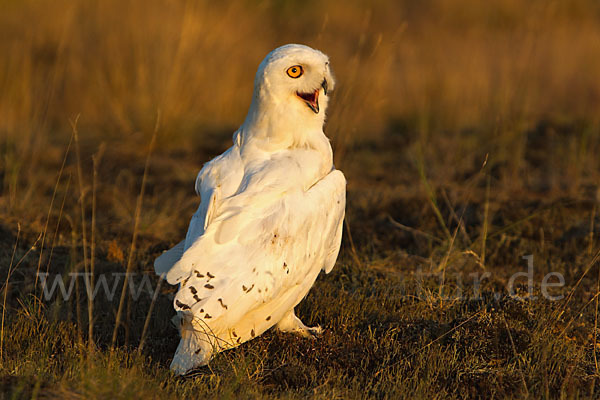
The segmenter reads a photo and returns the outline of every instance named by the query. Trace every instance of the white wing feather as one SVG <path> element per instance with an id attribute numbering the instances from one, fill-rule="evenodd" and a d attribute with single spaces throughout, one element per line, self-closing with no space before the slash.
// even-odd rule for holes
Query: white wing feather
<path id="1" fill-rule="evenodd" d="M 186 237 L 185 244 L 185 251 L 204 233 L 214 217 L 217 205 L 222 197 L 226 197 L 233 193 L 238 187 L 244 173 L 244 169 L 240 155 L 239 146 L 234 145 L 224 153 L 212 160 L 204 166 L 198 175 L 196 182 L 196 191 L 201 197 L 201 203 L 191 220 Z"/>
<path id="2" fill-rule="evenodd" d="M 176 310 L 190 312 L 209 323 L 213 331 L 233 326 L 257 305 L 276 299 L 295 286 L 312 285 L 320 269 L 331 270 L 339 247 L 345 204 L 345 178 L 340 171 L 334 170 L 306 191 L 298 184 L 307 172 L 295 158 L 287 156 L 264 163 L 245 179 L 240 186 L 242 191 L 220 201 L 216 208 L 216 214 L 205 230 L 188 249 L 166 276 L 170 284 L 182 283 L 174 301 Z M 277 321 L 274 317 L 272 322 L 264 327 L 252 327 L 252 332 L 258 335 Z M 296 304 L 288 304 L 286 312 Z M 308 154 L 294 154 L 303 158 Z M 302 297 L 292 300 L 297 304 Z"/>
<path id="3" fill-rule="evenodd" d="M 166 251 L 158 257 L 155 261 L 154 266 L 156 274 L 161 275 L 167 273 L 176 262 L 180 260 L 184 252 L 185 244 L 185 239 L 176 245 L 172 248 Z"/>
<path id="4" fill-rule="evenodd" d="M 154 263 L 155 271 L 158 275 L 169 272 L 186 251 L 204 232 L 207 226 L 212 221 L 218 200 L 222 196 L 228 196 L 236 190 L 243 175 L 244 170 L 240 156 L 239 146 L 234 145 L 224 153 L 207 163 L 198 174 L 195 185 L 197 194 L 201 196 L 201 202 L 196 212 L 191 219 L 185 239 L 169 250 L 163 253 Z"/>

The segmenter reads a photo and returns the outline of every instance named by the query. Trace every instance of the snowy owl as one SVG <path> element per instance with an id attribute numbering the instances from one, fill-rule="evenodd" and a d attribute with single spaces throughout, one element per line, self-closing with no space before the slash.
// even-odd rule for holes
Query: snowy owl
<path id="1" fill-rule="evenodd" d="M 273 326 L 282 331 L 308 336 L 320 333 L 321 327 L 306 327 L 294 312 L 294 307 L 306 296 L 322 269 L 327 273 L 333 268 L 340 248 L 345 210 L 345 177 L 333 164 L 332 148 L 323 130 L 328 99 L 334 83 L 327 55 L 304 45 L 290 44 L 278 48 L 268 54 L 259 66 L 255 79 L 252 101 L 245 121 L 233 136 L 233 146 L 203 166 L 197 177 L 195 187 L 201 198 L 199 208 L 191 219 L 185 240 L 161 255 L 154 263 L 156 274 L 165 275 L 168 282 L 179 286 L 174 302 L 181 339 L 171 365 L 175 373 L 182 374 L 194 367 L 206 365 L 215 353 L 235 347 L 260 335 Z"/>

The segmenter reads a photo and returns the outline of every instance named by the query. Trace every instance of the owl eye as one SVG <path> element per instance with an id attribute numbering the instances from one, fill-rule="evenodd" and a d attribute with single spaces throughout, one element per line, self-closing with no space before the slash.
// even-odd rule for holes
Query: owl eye
<path id="1" fill-rule="evenodd" d="M 287 69 L 287 74 L 292 78 L 298 78 L 303 74 L 303 70 L 302 66 L 298 65 L 296 65 Z"/>

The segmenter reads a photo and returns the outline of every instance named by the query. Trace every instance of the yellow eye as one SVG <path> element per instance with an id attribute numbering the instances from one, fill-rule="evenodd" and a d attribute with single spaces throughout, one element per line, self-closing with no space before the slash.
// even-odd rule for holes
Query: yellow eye
<path id="1" fill-rule="evenodd" d="M 303 74 L 303 70 L 302 66 L 298 65 L 296 65 L 287 69 L 287 74 L 292 78 L 298 78 Z"/>

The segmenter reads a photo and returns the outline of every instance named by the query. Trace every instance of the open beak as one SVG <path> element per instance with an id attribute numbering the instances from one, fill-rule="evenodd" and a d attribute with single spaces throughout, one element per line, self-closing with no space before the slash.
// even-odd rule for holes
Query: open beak
<path id="1" fill-rule="evenodd" d="M 318 101 L 319 93 L 320 89 L 318 89 L 313 92 L 308 93 L 304 93 L 296 92 L 297 96 L 304 100 L 306 104 L 310 107 L 313 112 L 317 114 L 319 113 L 319 105 Z M 321 85 L 323 89 L 324 94 L 327 95 L 328 87 L 326 79 L 324 79 Z"/>

